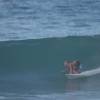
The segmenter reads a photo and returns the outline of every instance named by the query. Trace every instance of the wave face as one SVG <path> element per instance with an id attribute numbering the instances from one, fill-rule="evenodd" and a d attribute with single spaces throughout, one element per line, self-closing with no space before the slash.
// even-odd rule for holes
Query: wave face
<path id="1" fill-rule="evenodd" d="M 100 1 L 98 0 L 60 0 L 62 1 L 56 0 L 20 0 L 13 0 L 13 2 L 10 0 L 1 0 L 0 3 L 0 41 L 12 40 L 35 39 L 52 37 L 57 37 L 74 36 L 79 35 L 77 36 L 89 35 L 93 35 L 100 34 L 100 12 L 99 14 L 100 8 Z"/>
<path id="2" fill-rule="evenodd" d="M 73 91 L 94 90 L 99 91 L 100 89 L 100 83 L 97 76 L 89 79 L 68 81 L 68 80 L 64 78 L 64 73 L 62 73 L 62 70 L 64 70 L 63 62 L 67 59 L 68 60 L 74 60 L 79 59 L 81 63 L 83 66 L 83 70 L 92 69 L 98 67 L 99 67 L 100 63 L 99 58 L 100 60 L 100 44 L 99 46 L 100 41 L 100 37 L 99 36 L 97 37 L 77 37 L 57 38 L 50 38 L 42 39 L 28 40 L 14 41 L 10 41 L 0 42 L 0 94 L 7 95 L 5 96 L 10 95 L 7 93 L 19 93 L 17 94 L 24 93 L 32 94 L 51 93 L 56 93 L 68 91 Z"/>
<path id="3" fill-rule="evenodd" d="M 79 59 L 84 65 L 85 67 L 85 64 L 87 68 L 89 65 L 91 69 L 93 66 L 97 66 L 100 64 L 99 60 L 100 58 L 99 53 L 100 47 L 99 42 L 100 44 L 100 38 L 98 37 L 69 37 L 67 38 L 52 38 L 40 39 L 30 40 L 12 41 L 0 42 L 0 66 L 1 70 L 0 71 L 3 72 L 3 70 L 6 71 L 11 72 L 11 70 L 18 71 L 22 70 L 23 72 L 23 68 L 25 70 L 33 69 L 33 71 L 36 69 L 41 70 L 39 71 L 46 69 L 44 70 L 49 69 L 52 71 L 56 70 L 63 67 L 63 61 L 67 59 L 70 60 L 74 60 Z M 51 70 L 52 69 L 54 70 Z"/>

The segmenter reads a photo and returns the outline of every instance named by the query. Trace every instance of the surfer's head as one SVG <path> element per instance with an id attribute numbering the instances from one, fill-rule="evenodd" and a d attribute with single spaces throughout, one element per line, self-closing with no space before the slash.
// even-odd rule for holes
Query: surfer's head
<path id="1" fill-rule="evenodd" d="M 78 69 L 80 65 L 80 64 L 81 63 L 77 60 L 72 63 L 75 65 Z"/>
<path id="2" fill-rule="evenodd" d="M 79 66 L 80 66 L 80 63 L 77 59 L 76 61 L 76 65 Z"/>

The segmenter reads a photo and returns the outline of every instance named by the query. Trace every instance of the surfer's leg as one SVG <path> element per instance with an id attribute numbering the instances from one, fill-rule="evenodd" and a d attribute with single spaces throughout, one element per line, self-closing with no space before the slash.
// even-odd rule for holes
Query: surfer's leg
<path id="1" fill-rule="evenodd" d="M 69 73 L 72 74 L 73 74 L 73 68 L 72 64 L 69 64 Z"/>

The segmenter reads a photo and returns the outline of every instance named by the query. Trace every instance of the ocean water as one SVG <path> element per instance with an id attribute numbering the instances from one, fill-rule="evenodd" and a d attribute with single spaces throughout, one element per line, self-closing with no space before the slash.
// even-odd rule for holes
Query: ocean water
<path id="1" fill-rule="evenodd" d="M 88 70 L 100 67 L 100 9 L 100 0 L 0 0 L 0 100 L 100 100 L 100 74 L 82 79 L 78 79 L 70 80 L 65 77 L 64 72 L 64 68 L 63 64 L 64 60 L 74 60 L 78 59 L 81 63 L 83 67 L 82 66 L 82 71 Z"/>
<path id="2" fill-rule="evenodd" d="M 0 0 L 0 40 L 3 41 L 8 40 L 12 40 L 35 39 L 41 38 L 56 37 L 75 36 L 77 35 L 78 36 L 90 35 L 88 36 L 100 34 L 100 0 L 12 0 Z"/>
<path id="3" fill-rule="evenodd" d="M 94 36 L 95 37 L 85 36 L 78 37 L 72 36 L 74 37 L 58 38 L 52 38 L 38 39 L 26 40 L 8 41 L 4 41 L 0 42 L 0 100 L 64 100 L 68 99 L 73 100 L 77 99 L 78 100 L 99 100 L 100 98 L 100 79 L 99 81 L 100 75 L 98 75 L 82 79 L 80 79 L 70 80 L 65 77 L 64 72 L 63 73 L 64 68 L 63 64 L 64 60 L 74 60 L 79 59 L 83 67 L 82 70 L 83 71 L 99 67 L 100 65 L 100 60 L 99 62 L 100 56 L 99 57 L 100 51 L 100 44 L 99 46 L 100 41 L 100 37 Z"/>

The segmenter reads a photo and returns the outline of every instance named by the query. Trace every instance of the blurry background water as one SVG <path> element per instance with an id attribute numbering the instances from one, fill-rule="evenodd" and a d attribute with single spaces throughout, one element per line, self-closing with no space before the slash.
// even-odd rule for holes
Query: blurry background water
<path id="1" fill-rule="evenodd" d="M 100 1 L 98 0 L 0 0 L 0 40 L 6 41 L 4 40 L 28 39 L 32 39 L 52 37 L 61 37 L 70 36 L 75 35 L 73 36 L 79 35 L 77 36 L 84 35 L 93 35 L 100 34 L 100 10 Z"/>

